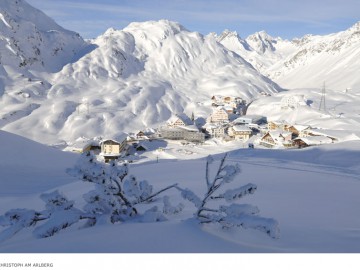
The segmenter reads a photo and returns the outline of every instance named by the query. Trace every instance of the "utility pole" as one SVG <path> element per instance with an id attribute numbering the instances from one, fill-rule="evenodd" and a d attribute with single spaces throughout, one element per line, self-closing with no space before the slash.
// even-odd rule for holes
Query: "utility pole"
<path id="1" fill-rule="evenodd" d="M 326 100 L 325 98 L 326 94 L 325 83 L 324 81 L 321 95 L 321 99 L 319 107 L 319 111 L 323 111 L 326 112 Z"/>

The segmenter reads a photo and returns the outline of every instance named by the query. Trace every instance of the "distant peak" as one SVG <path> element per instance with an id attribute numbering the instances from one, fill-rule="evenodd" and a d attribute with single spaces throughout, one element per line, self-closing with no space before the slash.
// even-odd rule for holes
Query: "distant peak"
<path id="1" fill-rule="evenodd" d="M 274 46 L 277 42 L 281 40 L 280 38 L 274 38 L 268 34 L 264 31 L 260 31 L 251 35 L 246 38 L 246 42 L 255 50 L 261 53 L 264 53 L 268 51 L 275 51 L 276 49 Z"/>
<path id="2" fill-rule="evenodd" d="M 220 42 L 226 38 L 234 37 L 240 40 L 241 38 L 236 31 L 232 31 L 228 29 L 225 29 L 220 35 L 216 36 L 218 42 Z"/>
<path id="3" fill-rule="evenodd" d="M 253 34 L 249 36 L 248 35 L 248 39 L 257 40 L 257 39 L 266 40 L 275 40 L 275 38 L 269 35 L 266 31 L 262 30 L 263 31 L 256 32 Z"/>
<path id="4" fill-rule="evenodd" d="M 170 30 L 175 33 L 177 33 L 183 31 L 189 31 L 184 27 L 180 24 L 180 23 L 163 19 L 162 20 L 154 21 L 155 20 L 150 21 L 138 22 L 133 22 L 129 24 L 126 28 L 127 29 L 137 28 L 144 29 L 161 29 L 169 31 Z"/>
<path id="5" fill-rule="evenodd" d="M 104 35 L 110 35 L 117 31 L 115 28 L 111 27 L 109 28 L 105 31 Z"/>
<path id="6" fill-rule="evenodd" d="M 228 29 L 226 29 L 221 33 L 223 34 L 227 34 L 227 35 L 231 34 L 232 35 L 236 35 L 237 37 L 238 33 L 236 31 L 232 31 Z"/>
<path id="7" fill-rule="evenodd" d="M 355 24 L 348 29 L 351 31 L 359 31 L 360 29 L 360 21 L 356 22 Z"/>

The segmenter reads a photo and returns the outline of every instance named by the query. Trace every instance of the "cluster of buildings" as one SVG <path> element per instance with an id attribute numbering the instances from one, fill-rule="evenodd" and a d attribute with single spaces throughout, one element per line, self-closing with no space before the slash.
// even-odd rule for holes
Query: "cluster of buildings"
<path id="1" fill-rule="evenodd" d="M 247 102 L 243 99 L 241 97 L 225 96 L 218 95 L 214 95 L 211 99 L 213 108 L 214 107 L 220 107 L 224 109 L 228 114 L 241 114 L 243 113 L 245 108 L 246 108 Z"/>
<path id="2" fill-rule="evenodd" d="M 211 98 L 213 111 L 206 119 L 206 124 L 199 127 L 194 124 L 194 119 L 190 119 L 187 115 L 183 114 L 176 115 L 169 119 L 166 126 L 164 126 L 159 130 L 159 134 L 163 139 L 180 140 L 184 140 L 189 142 L 202 143 L 208 138 L 220 138 L 228 141 L 231 140 L 236 140 L 247 141 L 256 131 L 252 128 L 260 125 L 266 123 L 266 117 L 253 115 L 251 116 L 246 116 L 242 115 L 246 106 L 246 102 L 242 99 L 238 97 L 224 96 L 217 95 Z"/>
<path id="3" fill-rule="evenodd" d="M 208 138 L 218 138 L 227 141 L 235 140 L 245 142 L 249 140 L 252 136 L 257 135 L 256 139 L 253 143 L 263 147 L 270 148 L 300 148 L 317 145 L 333 143 L 339 139 L 327 130 L 316 129 L 306 125 L 290 124 L 284 121 L 267 121 L 266 117 L 258 115 L 241 115 L 231 119 L 231 115 L 222 107 L 217 107 L 207 119 L 206 124 L 199 128 L 184 114 L 174 116 L 168 122 L 166 126 L 162 127 L 159 131 L 159 136 L 165 139 L 178 140 L 183 140 L 191 142 L 202 143 Z"/>
<path id="4" fill-rule="evenodd" d="M 104 158 L 105 162 L 127 155 L 130 147 L 133 146 L 137 150 L 147 150 L 136 142 L 143 140 L 161 139 L 176 140 L 197 143 L 202 143 L 209 138 L 219 138 L 225 141 L 235 140 L 245 142 L 249 140 L 252 136 L 258 135 L 251 145 L 255 144 L 269 148 L 301 148 L 316 145 L 332 143 L 339 139 L 323 130 L 316 129 L 303 125 L 294 125 L 281 121 L 277 122 L 273 121 L 268 122 L 266 117 L 258 115 L 243 115 L 246 107 L 246 102 L 240 98 L 234 97 L 213 96 L 211 99 L 213 108 L 213 112 L 208 117 L 205 124 L 201 126 L 196 126 L 193 114 L 191 118 L 184 114 L 177 114 L 170 118 L 167 123 L 156 131 L 147 132 L 141 131 L 135 134 L 128 135 L 123 133 L 115 138 L 93 140 L 79 139 L 72 145 L 67 147 L 65 150 L 81 153 L 87 151 L 93 151 Z M 292 96 L 283 98 L 281 104 L 284 109 L 302 106 L 304 102 L 304 96 Z"/>
<path id="5" fill-rule="evenodd" d="M 264 135 L 263 134 L 259 140 L 259 144 L 268 148 L 300 148 L 324 144 L 334 143 L 339 139 L 328 131 L 319 129 L 316 129 L 306 125 L 293 125 L 283 121 L 275 122 L 277 121 L 272 121 L 267 124 L 267 130 Z"/>

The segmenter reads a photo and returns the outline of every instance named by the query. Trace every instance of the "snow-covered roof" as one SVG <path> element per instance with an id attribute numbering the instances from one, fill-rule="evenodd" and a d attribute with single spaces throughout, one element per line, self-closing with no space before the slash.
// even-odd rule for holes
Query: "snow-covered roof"
<path id="1" fill-rule="evenodd" d="M 310 137 L 305 137 L 294 139 L 297 140 L 301 140 L 307 144 L 308 145 L 316 145 L 327 144 L 332 143 L 332 139 L 328 138 L 330 137 L 322 136 L 308 136 Z"/>
<path id="2" fill-rule="evenodd" d="M 296 130 L 301 131 L 305 130 L 309 128 L 310 128 L 310 126 L 302 125 L 298 125 L 296 124 L 291 126 L 294 127 Z"/>
<path id="3" fill-rule="evenodd" d="M 222 106 L 218 107 L 213 111 L 213 113 L 217 112 L 221 112 L 219 111 L 226 113 L 227 115 L 227 113 L 226 109 Z"/>
<path id="4" fill-rule="evenodd" d="M 68 146 L 63 150 L 68 151 L 75 151 L 82 150 L 90 146 L 90 145 L 99 146 L 99 142 L 94 140 L 82 137 L 76 139 L 76 141 Z"/>
<path id="5" fill-rule="evenodd" d="M 276 143 L 282 143 L 286 142 L 285 138 L 289 136 L 291 136 L 292 133 L 290 132 L 279 131 L 275 130 L 277 131 L 270 131 L 262 137 L 265 137 L 268 133 Z"/>
<path id="6" fill-rule="evenodd" d="M 171 117 L 167 122 L 167 123 L 171 125 L 173 124 L 179 119 L 186 125 L 192 125 L 193 123 L 189 117 L 185 114 L 183 113 L 179 113 L 181 114 L 177 114 Z"/>
<path id="7" fill-rule="evenodd" d="M 113 141 L 120 144 L 124 141 L 126 141 L 128 137 L 128 135 L 124 133 L 120 133 L 120 134 L 115 135 L 110 138 L 103 139 L 101 142 L 101 144 L 107 141 Z"/>
<path id="8" fill-rule="evenodd" d="M 342 136 L 344 132 L 341 130 L 334 130 L 316 129 L 313 129 L 309 130 L 309 132 L 315 135 L 321 136 L 325 136 L 330 137 L 334 139 L 338 139 Z"/>
<path id="9" fill-rule="evenodd" d="M 232 127 L 234 131 L 240 132 L 241 131 L 253 132 L 252 131 L 249 127 L 248 127 L 244 125 L 236 125 Z"/>
<path id="10" fill-rule="evenodd" d="M 290 135 L 292 135 L 292 133 L 287 131 L 271 131 L 269 132 L 271 136 L 275 136 L 280 137 L 280 136 L 282 137 L 286 137 Z"/>
<path id="11" fill-rule="evenodd" d="M 193 125 L 186 125 L 188 126 L 183 126 L 178 128 L 184 129 L 189 131 L 198 132 L 199 130 L 197 126 Z"/>
<path id="12" fill-rule="evenodd" d="M 164 126 L 160 128 L 160 132 L 165 131 L 181 131 L 184 129 L 180 127 L 172 127 Z"/>
<path id="13" fill-rule="evenodd" d="M 238 123 L 244 123 L 244 121 L 252 120 L 250 121 L 255 122 L 256 122 L 266 118 L 265 116 L 257 115 L 245 115 L 241 116 L 237 118 L 233 121 L 231 122 L 235 124 Z"/>
<path id="14" fill-rule="evenodd" d="M 208 122 L 202 127 L 205 128 L 207 130 L 209 130 L 214 129 L 225 128 L 225 125 L 222 123 L 212 123 Z"/>

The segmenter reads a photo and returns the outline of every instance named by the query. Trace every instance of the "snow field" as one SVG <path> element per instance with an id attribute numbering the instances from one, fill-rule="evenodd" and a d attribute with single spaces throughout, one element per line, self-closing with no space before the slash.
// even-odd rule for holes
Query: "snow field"
<path id="1" fill-rule="evenodd" d="M 193 220 L 194 206 L 188 202 L 183 200 L 178 192 L 172 189 L 167 192 L 173 206 L 180 202 L 185 205 L 184 211 L 177 215 L 168 216 L 168 221 L 156 223 L 127 223 L 112 225 L 99 225 L 92 228 L 79 230 L 77 224 L 52 237 L 44 239 L 34 239 L 29 230 L 24 230 L 0 245 L 0 252 L 166 252 L 225 252 L 229 253 L 250 252 L 279 252 L 283 253 L 302 252 L 359 252 L 360 219 L 355 206 L 359 204 L 359 152 L 360 146 L 358 142 L 348 142 L 340 144 L 295 151 L 244 149 L 230 151 L 229 163 L 239 162 L 242 170 L 238 178 L 226 188 L 238 187 L 250 183 L 257 185 L 258 189 L 254 194 L 245 197 L 238 202 L 258 206 L 261 216 L 275 218 L 280 224 L 280 239 L 274 240 L 262 233 L 251 229 L 235 229 L 223 230 L 215 225 L 200 226 Z M 2 142 L 23 142 L 22 150 L 31 149 L 39 154 L 44 153 L 50 161 L 55 158 L 59 161 L 49 168 L 47 181 L 36 181 L 39 163 L 34 160 L 26 162 L 29 168 L 25 175 L 17 169 L 11 176 L 11 181 L 2 178 L 2 193 L 0 197 L 1 213 L 15 207 L 40 209 L 45 206 L 39 200 L 40 192 L 47 192 L 58 189 L 71 200 L 75 200 L 77 208 L 85 204 L 82 195 L 91 189 L 91 185 L 60 173 L 74 161 L 73 155 L 55 150 L 4 132 L 1 132 Z M 174 159 L 161 159 L 157 162 L 146 157 L 141 163 L 135 163 L 130 166 L 130 172 L 140 180 L 145 179 L 154 186 L 154 190 L 177 182 L 181 188 L 189 188 L 201 197 L 205 190 L 204 170 L 205 160 L 200 158 L 181 160 L 182 156 L 178 154 Z M 16 190 L 12 185 L 12 180 L 23 189 Z M 1 166 L 2 175 L 6 175 L 7 167 Z M 21 185 L 26 181 L 32 181 L 33 185 Z M 5 164 L 6 156 L 2 155 L 1 164 Z M 205 151 L 218 151 L 216 146 Z M 193 156 L 198 157 L 205 156 L 205 152 Z M 222 154 L 216 154 L 215 159 L 219 158 Z"/>

